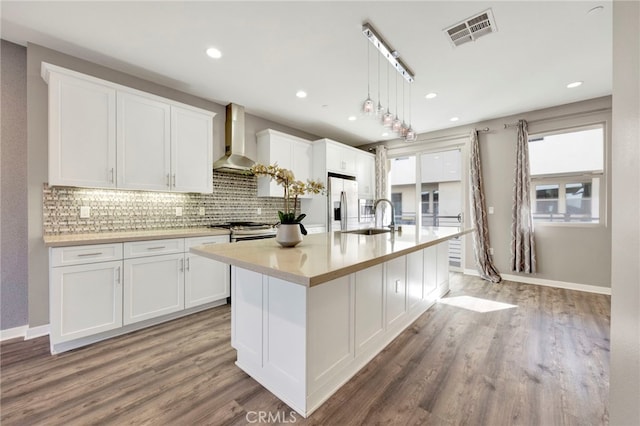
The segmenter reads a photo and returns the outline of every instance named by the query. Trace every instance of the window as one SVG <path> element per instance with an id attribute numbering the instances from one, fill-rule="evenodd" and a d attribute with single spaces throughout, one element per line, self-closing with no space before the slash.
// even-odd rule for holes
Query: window
<path id="1" fill-rule="evenodd" d="M 529 148 L 531 179 L 531 197 L 533 218 L 536 223 L 601 223 L 604 195 L 604 129 L 602 124 L 560 133 L 540 135 L 530 135 Z"/>

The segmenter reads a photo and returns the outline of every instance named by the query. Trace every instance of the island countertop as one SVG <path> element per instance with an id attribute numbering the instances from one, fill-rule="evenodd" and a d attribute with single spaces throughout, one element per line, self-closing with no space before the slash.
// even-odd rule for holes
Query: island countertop
<path id="1" fill-rule="evenodd" d="M 222 262 L 309 287 L 321 284 L 407 254 L 471 232 L 473 228 L 466 229 L 455 227 L 424 227 L 417 233 L 415 227 L 404 225 L 402 232 L 390 233 L 383 233 L 375 235 L 361 235 L 350 233 L 332 232 L 305 236 L 303 242 L 293 248 L 281 248 L 273 238 L 207 246 L 199 246 L 191 248 L 192 253 Z"/>

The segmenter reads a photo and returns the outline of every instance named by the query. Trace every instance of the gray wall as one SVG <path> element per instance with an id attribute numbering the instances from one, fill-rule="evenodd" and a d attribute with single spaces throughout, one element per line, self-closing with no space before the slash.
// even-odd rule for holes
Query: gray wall
<path id="1" fill-rule="evenodd" d="M 216 160 L 224 154 L 224 132 L 225 106 L 218 104 L 176 90 L 111 69 L 57 52 L 34 44 L 28 44 L 27 49 L 27 98 L 28 130 L 28 217 L 29 277 L 29 327 L 35 327 L 48 324 L 49 320 L 48 303 L 48 255 L 42 239 L 42 188 L 47 179 L 47 86 L 40 74 L 41 62 L 47 62 L 130 87 L 206 109 L 218 113 L 214 119 L 214 145 L 213 156 Z M 311 140 L 318 139 L 319 137 L 247 114 L 245 121 L 246 127 L 246 154 L 254 158 L 257 151 L 255 133 L 268 127 Z"/>
<path id="2" fill-rule="evenodd" d="M 27 208 L 27 162 L 26 67 L 26 49 L 21 46 L 2 40 L 0 49 L 1 61 L 1 112 L 0 181 L 0 272 L 1 279 L 0 296 L 0 329 L 4 330 L 25 325 L 28 317 L 27 234 L 27 223 L 25 219 Z"/>
<path id="3" fill-rule="evenodd" d="M 640 206 L 640 7 L 640 3 L 614 1 L 613 8 L 613 180 L 612 232 L 614 244 L 612 252 L 611 358 L 610 385 L 610 425 L 640 425 Z"/>

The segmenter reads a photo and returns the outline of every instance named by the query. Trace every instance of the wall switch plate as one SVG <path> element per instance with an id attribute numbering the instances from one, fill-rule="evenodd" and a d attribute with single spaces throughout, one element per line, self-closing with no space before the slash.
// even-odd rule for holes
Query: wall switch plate
<path id="1" fill-rule="evenodd" d="M 489 249 L 489 253 L 492 257 L 494 254 L 494 250 L 491 246 Z"/>
<path id="2" fill-rule="evenodd" d="M 175 209 L 175 213 L 176 217 L 178 217 L 182 216 L 183 213 L 182 208 L 183 207 L 176 207 Z"/>
<path id="3" fill-rule="evenodd" d="M 488 214 L 494 214 L 494 208 L 493 206 L 489 206 L 488 209 Z"/>
<path id="4" fill-rule="evenodd" d="M 199 207 L 199 208 L 198 212 L 199 216 L 205 216 L 205 207 Z"/>
<path id="5" fill-rule="evenodd" d="M 262 214 L 262 210 L 259 206 L 257 209 L 257 215 L 261 215 Z"/>
<path id="6" fill-rule="evenodd" d="M 80 218 L 87 219 L 85 218 L 90 218 L 90 210 L 91 210 L 90 206 L 81 206 L 80 209 Z"/>

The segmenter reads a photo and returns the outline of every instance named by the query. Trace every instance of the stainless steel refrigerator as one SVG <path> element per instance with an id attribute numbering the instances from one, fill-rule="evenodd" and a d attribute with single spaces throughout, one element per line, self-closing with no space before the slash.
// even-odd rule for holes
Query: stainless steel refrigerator
<path id="1" fill-rule="evenodd" d="M 328 216 L 328 231 L 344 231 L 358 229 L 359 223 L 358 184 L 354 177 L 329 173 L 328 176 Z"/>

